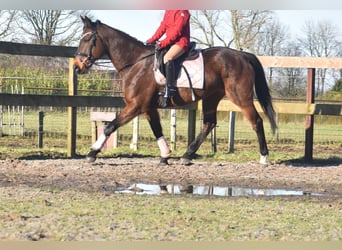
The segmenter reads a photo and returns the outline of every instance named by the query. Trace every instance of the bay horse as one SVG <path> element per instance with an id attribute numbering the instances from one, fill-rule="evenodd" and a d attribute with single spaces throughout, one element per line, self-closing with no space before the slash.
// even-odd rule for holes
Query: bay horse
<path id="1" fill-rule="evenodd" d="M 153 67 L 155 50 L 154 46 L 147 45 L 124 32 L 109 26 L 98 20 L 94 22 L 87 17 L 81 17 L 83 24 L 83 33 L 74 60 L 74 69 L 79 74 L 87 73 L 96 60 L 107 55 L 120 75 L 123 86 L 125 106 L 114 120 L 107 124 L 102 134 L 92 146 L 86 158 L 88 162 L 94 162 L 107 139 L 115 130 L 131 121 L 136 116 L 144 114 L 148 121 L 160 150 L 160 164 L 167 164 L 171 154 L 171 150 L 163 134 L 158 108 L 158 94 L 164 87 L 157 84 L 154 76 Z M 254 54 L 225 47 L 211 47 L 202 50 L 204 65 L 204 89 L 178 88 L 178 94 L 169 104 L 168 108 L 183 106 L 193 102 L 192 91 L 195 95 L 195 101 L 202 100 L 203 120 L 203 125 L 199 134 L 189 145 L 181 158 L 181 162 L 185 165 L 190 165 L 195 153 L 217 123 L 217 108 L 221 99 L 225 96 L 242 110 L 241 111 L 250 123 L 258 138 L 261 164 L 267 164 L 268 151 L 262 119 L 258 113 L 253 103 L 254 88 L 259 102 L 271 124 L 273 134 L 277 127 L 271 97 L 262 65 Z"/>

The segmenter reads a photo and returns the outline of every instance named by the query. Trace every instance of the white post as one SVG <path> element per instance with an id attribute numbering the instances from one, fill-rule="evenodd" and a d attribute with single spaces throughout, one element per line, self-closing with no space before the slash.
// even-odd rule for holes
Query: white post
<path id="1" fill-rule="evenodd" d="M 234 144 L 235 128 L 235 119 L 236 113 L 235 111 L 231 111 L 230 113 L 229 126 L 229 153 L 233 153 L 234 151 Z"/>
<path id="2" fill-rule="evenodd" d="M 139 128 L 139 116 L 136 116 L 133 120 L 133 134 L 132 143 L 130 144 L 130 148 L 134 150 L 134 151 L 138 150 L 138 144 Z"/>
<path id="3" fill-rule="evenodd" d="M 176 109 L 171 109 L 171 120 L 170 137 L 171 150 L 173 151 L 176 150 Z"/>

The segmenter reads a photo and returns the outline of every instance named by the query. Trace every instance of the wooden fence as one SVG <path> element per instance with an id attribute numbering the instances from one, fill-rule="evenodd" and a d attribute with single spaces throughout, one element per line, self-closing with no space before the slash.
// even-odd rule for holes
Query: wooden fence
<path id="1" fill-rule="evenodd" d="M 12 94 L 0 94 L 0 105 L 29 106 L 43 106 L 68 107 L 69 122 L 68 127 L 68 156 L 72 158 L 75 154 L 76 138 L 76 107 L 123 107 L 124 103 L 121 97 L 115 97 L 77 96 L 77 87 L 76 89 L 77 77 L 73 70 L 73 58 L 77 48 L 75 47 L 52 46 L 25 44 L 6 42 L 0 42 L 0 53 L 16 55 L 46 56 L 53 57 L 65 57 L 69 58 L 69 96 L 24 95 Z M 316 68 L 331 68 L 342 69 L 342 58 L 315 58 L 293 57 L 278 57 L 260 56 L 259 59 L 264 67 L 308 68 L 307 83 L 307 93 L 306 102 L 300 103 L 276 102 L 274 104 L 277 113 L 305 114 L 306 118 L 305 161 L 312 161 L 313 133 L 314 115 L 342 115 L 342 104 L 316 104 L 314 99 L 315 71 Z M 181 108 L 189 110 L 189 133 L 188 140 L 193 140 L 195 133 L 196 110 L 202 107 L 195 103 Z M 237 107 L 227 100 L 222 100 L 219 105 L 219 110 L 230 111 L 240 111 Z M 260 105 L 256 103 L 257 110 L 261 112 Z"/>

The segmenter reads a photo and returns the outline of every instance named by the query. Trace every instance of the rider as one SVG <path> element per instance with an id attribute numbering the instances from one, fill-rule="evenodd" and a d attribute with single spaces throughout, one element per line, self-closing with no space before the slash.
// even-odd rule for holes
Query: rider
<path id="1" fill-rule="evenodd" d="M 188 51 L 190 42 L 190 14 L 188 10 L 165 10 L 163 19 L 155 33 L 146 43 L 151 44 L 156 43 L 157 49 L 166 49 L 167 51 L 163 58 L 163 62 L 165 66 L 166 84 L 166 89 L 164 97 L 164 103 L 166 107 L 169 96 L 173 96 L 177 93 L 177 89 L 175 85 L 176 80 L 175 71 L 175 65 L 174 60 L 178 58 L 186 52 Z M 162 40 L 158 40 L 165 34 L 167 36 Z"/>

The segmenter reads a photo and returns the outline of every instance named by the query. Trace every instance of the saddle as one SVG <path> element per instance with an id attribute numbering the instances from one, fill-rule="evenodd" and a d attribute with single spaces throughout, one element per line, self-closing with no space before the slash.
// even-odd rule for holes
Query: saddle
<path id="1" fill-rule="evenodd" d="M 187 60 L 194 60 L 199 57 L 200 53 L 200 51 L 196 49 L 196 42 L 192 41 L 189 46 L 189 50 L 178 58 L 174 60 L 175 66 L 175 76 L 179 75 L 183 62 Z M 169 48 L 164 48 L 166 49 L 158 50 L 156 52 L 156 59 L 155 57 L 156 63 L 156 69 L 159 69 L 160 73 L 164 76 L 165 76 L 165 66 L 163 62 L 164 55 L 165 55 Z"/>
<path id="2" fill-rule="evenodd" d="M 191 91 L 192 100 L 195 101 L 196 99 L 194 89 L 204 89 L 204 62 L 202 52 L 202 50 L 196 49 L 195 50 L 196 44 L 195 42 L 191 42 L 189 50 L 181 56 L 175 60 L 176 88 L 189 88 Z M 164 69 L 163 58 L 167 50 L 167 49 L 160 51 L 156 51 L 155 59 L 153 69 L 155 79 L 157 84 L 164 86 L 166 85 L 165 68 Z"/>

